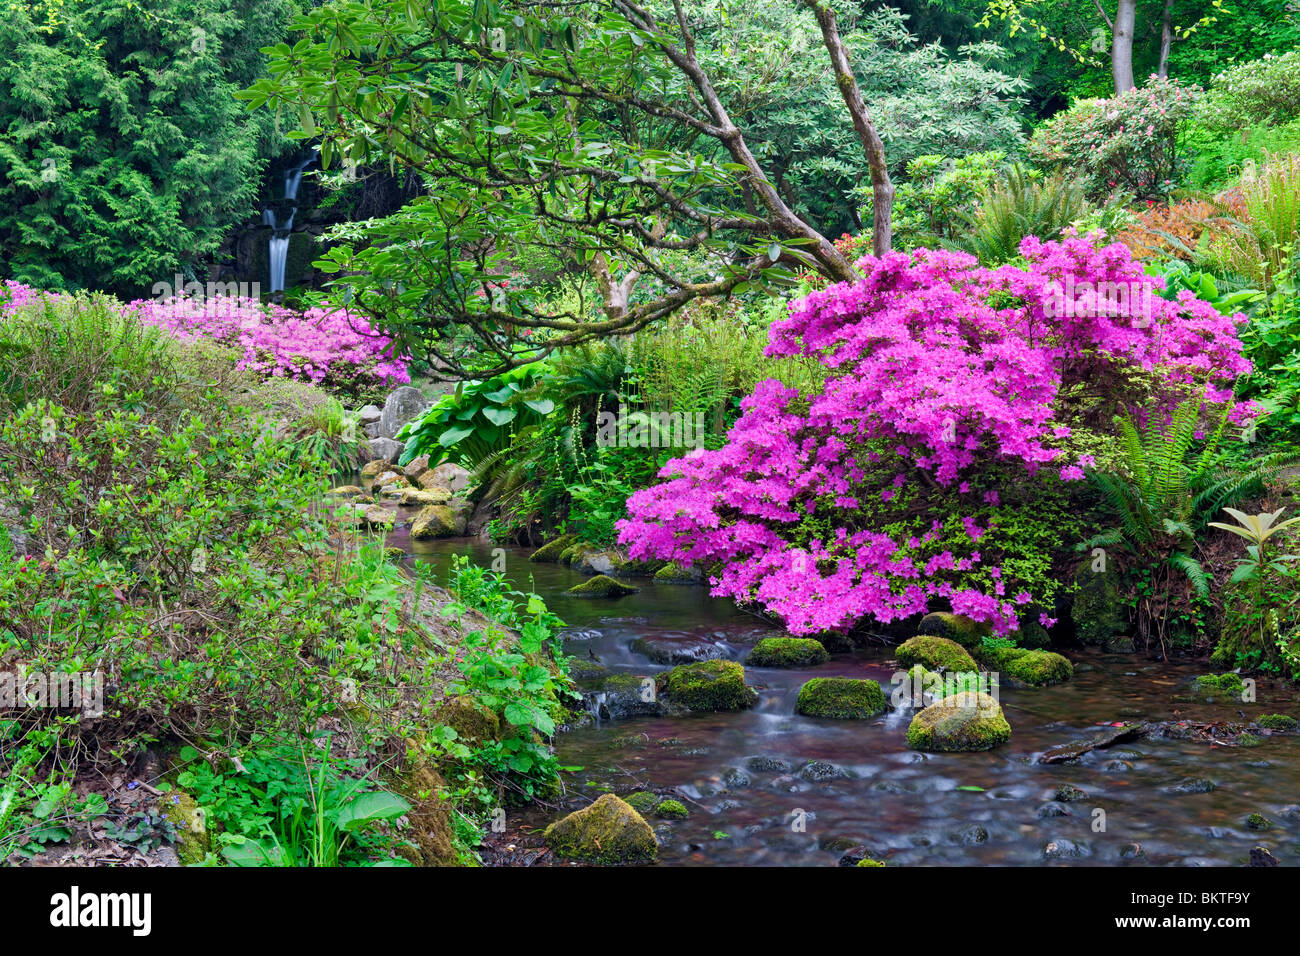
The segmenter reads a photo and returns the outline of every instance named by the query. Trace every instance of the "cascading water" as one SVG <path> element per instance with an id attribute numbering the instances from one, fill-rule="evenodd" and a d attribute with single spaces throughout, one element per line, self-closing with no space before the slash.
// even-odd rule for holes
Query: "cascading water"
<path id="1" fill-rule="evenodd" d="M 285 287 L 287 257 L 292 227 L 297 208 L 297 195 L 305 169 L 318 159 L 318 150 L 314 149 L 309 156 L 285 172 L 282 213 L 269 205 L 263 209 L 263 224 L 273 227 L 269 241 L 270 293 L 281 292 Z"/>

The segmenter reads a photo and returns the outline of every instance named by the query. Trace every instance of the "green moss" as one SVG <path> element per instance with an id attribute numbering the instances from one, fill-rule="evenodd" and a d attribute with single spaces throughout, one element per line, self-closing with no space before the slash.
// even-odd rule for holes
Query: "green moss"
<path id="1" fill-rule="evenodd" d="M 601 864 L 644 863 L 653 861 L 657 855 L 658 843 L 650 826 L 634 808 L 614 795 L 606 793 L 588 807 L 570 814 L 545 829 L 543 839 L 547 846 L 560 856 Z"/>
<path id="2" fill-rule="evenodd" d="M 842 678 L 815 678 L 805 683 L 800 689 L 795 706 L 796 713 L 812 717 L 836 719 L 867 719 L 884 712 L 887 708 L 884 693 L 879 683 L 873 680 Z"/>
<path id="3" fill-rule="evenodd" d="M 946 698 L 927 707 L 915 715 L 908 729 L 907 740 L 910 747 L 918 750 L 940 752 L 961 752 L 989 750 L 1010 740 L 1011 729 L 996 701 L 987 694 L 962 693 Z"/>
<path id="4" fill-rule="evenodd" d="M 855 865 L 859 867 L 885 867 L 884 863 L 880 861 L 868 858 L 864 858 Z"/>
<path id="5" fill-rule="evenodd" d="M 689 568 L 674 562 L 669 562 L 653 574 L 654 580 L 659 583 L 697 583 L 702 576 L 696 573 Z"/>
<path id="6" fill-rule="evenodd" d="M 644 791 L 639 791 L 630 794 L 624 798 L 626 803 L 639 813 L 643 814 L 650 813 L 661 802 L 661 798 L 652 792 Z"/>
<path id="7" fill-rule="evenodd" d="M 733 661 L 710 660 L 674 667 L 663 679 L 666 696 L 675 703 L 697 711 L 731 711 L 752 707 L 758 700 L 757 693 L 745 685 L 745 672 L 741 665 Z"/>
<path id="8" fill-rule="evenodd" d="M 187 793 L 177 791 L 161 797 L 160 808 L 163 815 L 175 826 L 177 833 L 176 851 L 182 865 L 187 866 L 202 863 L 211 848 L 211 843 L 204 814 L 193 797 Z"/>
<path id="9" fill-rule="evenodd" d="M 557 562 L 564 551 L 574 543 L 575 534 L 565 534 L 546 542 L 529 556 L 531 562 L 545 563 Z"/>
<path id="10" fill-rule="evenodd" d="M 1244 690 L 1244 686 L 1241 676 L 1235 673 L 1228 672 L 1218 675 L 1211 674 L 1198 676 L 1194 683 L 1198 695 L 1220 699 L 1231 698 L 1241 701 Z"/>
<path id="11" fill-rule="evenodd" d="M 1061 655 L 1053 652 L 1020 648 L 996 648 L 986 650 L 983 655 L 985 661 L 1007 678 L 1021 684 L 1036 687 L 1046 686 L 1070 680 L 1073 675 L 1073 666 L 1069 660 Z"/>
<path id="12" fill-rule="evenodd" d="M 916 636 L 898 646 L 895 656 L 903 666 L 909 668 L 916 664 L 923 664 L 928 670 L 962 672 L 977 671 L 978 667 L 972 657 L 961 645 L 950 639 L 932 636 Z"/>
<path id="13" fill-rule="evenodd" d="M 623 583 L 605 575 L 597 575 L 569 589 L 566 593 L 581 597 L 620 597 L 635 593 L 640 589 Z"/>
<path id="14" fill-rule="evenodd" d="M 978 647 L 983 637 L 992 633 L 991 627 L 985 623 L 977 622 L 966 616 L 948 612 L 934 612 L 924 616 L 917 628 L 917 635 L 942 637 L 955 642 L 966 648 L 971 649 Z"/>
<path id="15" fill-rule="evenodd" d="M 468 696 L 459 696 L 445 701 L 437 711 L 436 718 L 438 722 L 454 729 L 459 740 L 471 747 L 480 747 L 500 737 L 501 724 L 498 715 L 489 708 L 478 703 Z"/>
<path id="16" fill-rule="evenodd" d="M 757 643 L 749 654 L 747 662 L 750 666 L 774 668 L 786 668 L 819 664 L 829 660 L 829 654 L 821 643 L 813 639 L 801 638 L 765 638 Z"/>
<path id="17" fill-rule="evenodd" d="M 428 505 L 421 509 L 411 526 L 410 535 L 412 539 L 419 540 L 451 537 L 456 535 L 456 523 L 454 513 L 449 505 Z"/>
<path id="18" fill-rule="evenodd" d="M 654 811 L 656 816 L 665 819 L 685 819 L 689 817 L 689 811 L 684 804 L 676 800 L 671 799 L 667 799 L 662 801 L 656 806 Z"/>
<path id="19" fill-rule="evenodd" d="M 1118 570 L 1109 562 L 1104 571 L 1093 571 L 1095 559 L 1090 557 L 1081 563 L 1075 574 L 1075 590 L 1071 612 L 1077 637 L 1084 644 L 1102 646 L 1127 631 L 1128 625 L 1124 602 L 1120 590 Z"/>
<path id="20" fill-rule="evenodd" d="M 1266 830 L 1271 828 L 1272 824 L 1263 814 L 1256 812 L 1250 814 L 1246 819 L 1246 825 L 1249 829 L 1256 830 Z"/>
<path id="21" fill-rule="evenodd" d="M 1270 714 L 1259 717 L 1256 722 L 1258 726 L 1265 729 L 1281 731 L 1287 731 L 1294 730 L 1300 722 L 1291 716 L 1280 714 Z"/>

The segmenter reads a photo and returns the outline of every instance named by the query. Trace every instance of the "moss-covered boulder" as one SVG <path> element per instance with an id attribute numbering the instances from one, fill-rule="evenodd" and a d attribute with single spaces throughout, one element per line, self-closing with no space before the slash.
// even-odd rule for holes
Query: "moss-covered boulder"
<path id="1" fill-rule="evenodd" d="M 969 653 L 958 643 L 950 639 L 935 636 L 921 635 L 910 639 L 896 648 L 896 657 L 902 666 L 909 668 L 919 663 L 929 670 L 963 672 L 978 670 L 976 663 Z"/>
<path id="2" fill-rule="evenodd" d="M 887 709 L 886 699 L 880 684 L 873 680 L 845 678 L 815 678 L 808 681 L 800 688 L 795 707 L 796 713 L 811 717 L 834 719 L 867 719 L 878 715 Z"/>
<path id="3" fill-rule="evenodd" d="M 701 570 L 692 566 L 685 566 L 675 562 L 669 562 L 655 572 L 653 578 L 657 583 L 670 584 L 689 584 L 700 583 L 703 579 L 703 574 Z"/>
<path id="4" fill-rule="evenodd" d="M 1104 646 L 1128 630 L 1127 612 L 1121 591 L 1119 571 L 1112 561 L 1099 556 L 1090 557 L 1081 563 L 1074 576 L 1075 591 L 1071 608 L 1071 616 L 1079 642 L 1087 645 Z"/>
<path id="5" fill-rule="evenodd" d="M 750 666 L 772 668 L 789 668 L 816 665 L 829 660 L 829 654 L 821 643 L 813 639 L 785 637 L 783 638 L 766 638 L 759 641 L 750 652 L 746 662 Z"/>
<path id="6" fill-rule="evenodd" d="M 391 776 L 390 785 L 412 805 L 406 815 L 409 823 L 408 833 L 414 845 L 402 854 L 415 866 L 436 867 L 459 865 L 466 862 L 458 851 L 452 819 L 453 803 L 445 797 L 449 786 L 426 754 L 428 748 L 418 740 L 409 740 L 403 768 Z"/>
<path id="7" fill-rule="evenodd" d="M 411 538 L 417 540 L 435 539 L 457 536 L 459 532 L 456 514 L 448 504 L 439 505 L 427 505 L 418 512 L 411 526 L 410 533 Z"/>
<path id="8" fill-rule="evenodd" d="M 638 813 L 645 814 L 651 813 L 663 798 L 653 792 L 645 791 L 636 791 L 623 798 L 627 804 L 635 809 Z"/>
<path id="9" fill-rule="evenodd" d="M 558 563 L 568 566 L 578 566 L 584 556 L 602 550 L 589 542 L 583 541 L 575 541 L 561 551 L 557 559 Z"/>
<path id="10" fill-rule="evenodd" d="M 571 534 L 564 534 L 550 540 L 534 551 L 529 557 L 530 561 L 540 563 L 553 563 L 557 562 L 561 553 L 567 548 L 574 543 L 575 535 Z"/>
<path id="11" fill-rule="evenodd" d="M 441 505 L 447 504 L 451 499 L 451 493 L 445 489 L 433 489 L 429 490 L 412 488 L 406 488 L 401 491 L 400 501 L 404 505 L 416 505 L 420 506 Z"/>
<path id="12" fill-rule="evenodd" d="M 665 712 L 665 707 L 659 696 L 657 683 L 653 677 L 624 673 L 615 673 L 609 675 L 603 682 L 599 690 L 592 690 L 585 694 L 589 706 L 601 719 L 619 721 L 642 716 L 662 716 Z"/>
<path id="13" fill-rule="evenodd" d="M 351 498 L 364 494 L 364 490 L 359 486 L 355 485 L 344 485 L 333 488 L 326 494 L 331 497 L 347 497 Z"/>
<path id="14" fill-rule="evenodd" d="M 468 696 L 459 696 L 445 701 L 439 708 L 435 716 L 438 723 L 454 728 L 458 739 L 471 747 L 478 748 L 500 737 L 501 723 L 497 714 L 487 707 L 478 703 Z"/>
<path id="15" fill-rule="evenodd" d="M 1270 714 L 1259 717 L 1255 722 L 1260 728 L 1276 731 L 1294 731 L 1300 722 L 1288 715 L 1278 714 Z"/>
<path id="16" fill-rule="evenodd" d="M 985 623 L 977 622 L 966 616 L 949 612 L 934 612 L 924 616 L 917 628 L 917 635 L 942 637 L 957 643 L 965 648 L 972 649 L 979 647 L 983 637 L 992 634 L 990 626 Z"/>
<path id="17" fill-rule="evenodd" d="M 965 692 L 944 698 L 918 712 L 913 718 L 907 732 L 907 744 L 914 749 L 935 752 L 964 752 L 989 750 L 1010 740 L 1011 730 L 998 703 L 988 694 Z"/>
<path id="18" fill-rule="evenodd" d="M 177 791 L 161 797 L 159 809 L 164 817 L 174 825 L 177 835 L 175 849 L 182 865 L 187 866 L 202 863 L 211 848 L 211 839 L 206 823 L 206 814 L 190 794 Z"/>
<path id="19" fill-rule="evenodd" d="M 381 505 L 375 504 L 364 507 L 360 512 L 361 523 L 370 530 L 387 531 L 395 526 L 396 516 L 394 511 Z"/>
<path id="20" fill-rule="evenodd" d="M 382 473 L 391 470 L 392 466 L 385 460 L 381 459 L 377 459 L 369 462 L 362 467 L 360 474 L 363 479 L 372 479 Z"/>
<path id="21" fill-rule="evenodd" d="M 367 488 L 371 493 L 375 493 L 385 488 L 407 488 L 409 484 L 403 475 L 393 469 L 381 472 L 368 480 Z"/>
<path id="22" fill-rule="evenodd" d="M 561 857 L 602 864 L 651 863 L 657 856 L 658 844 L 652 828 L 633 807 L 613 794 L 606 793 L 585 809 L 574 812 L 547 827 L 543 836 L 545 844 Z"/>
<path id="23" fill-rule="evenodd" d="M 1198 696 L 1220 701 L 1241 702 L 1245 689 L 1243 681 L 1239 674 L 1228 672 L 1218 675 L 1210 674 L 1198 676 L 1193 683 L 1194 689 Z"/>
<path id="24" fill-rule="evenodd" d="M 1058 653 L 1016 647 L 986 650 L 982 656 L 988 666 L 1013 683 L 1034 687 L 1041 687 L 1068 681 L 1073 675 L 1073 665 L 1068 659 Z"/>
<path id="25" fill-rule="evenodd" d="M 622 554 L 612 549 L 585 551 L 570 564 L 574 569 L 583 573 L 596 574 L 614 574 L 620 571 L 626 560 Z"/>
<path id="26" fill-rule="evenodd" d="M 711 660 L 676 667 L 661 676 L 661 687 L 664 694 L 672 703 L 696 711 L 731 711 L 745 709 L 757 703 L 758 694 L 746 685 L 744 667 L 733 661 Z"/>
<path id="27" fill-rule="evenodd" d="M 590 597 L 615 598 L 636 593 L 639 589 L 614 579 L 606 575 L 600 574 L 569 589 L 565 593 L 579 597 Z"/>
<path id="28" fill-rule="evenodd" d="M 680 820 L 688 818 L 690 814 L 688 808 L 678 800 L 670 799 L 664 799 L 654 809 L 654 815 L 662 819 Z"/>

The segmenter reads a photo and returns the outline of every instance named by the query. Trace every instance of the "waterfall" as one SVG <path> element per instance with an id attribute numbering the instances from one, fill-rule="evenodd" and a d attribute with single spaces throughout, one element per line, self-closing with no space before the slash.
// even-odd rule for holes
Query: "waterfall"
<path id="1" fill-rule="evenodd" d="M 284 214 L 269 205 L 263 209 L 263 223 L 272 227 L 272 233 L 269 242 L 270 293 L 283 291 L 285 287 L 286 269 L 291 230 L 297 207 L 297 195 L 305 169 L 317 160 L 319 150 L 315 148 L 308 157 L 284 172 Z"/>

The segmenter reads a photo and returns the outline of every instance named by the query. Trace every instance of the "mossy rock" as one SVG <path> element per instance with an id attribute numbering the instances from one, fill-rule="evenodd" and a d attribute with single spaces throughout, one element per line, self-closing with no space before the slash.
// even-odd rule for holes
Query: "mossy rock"
<path id="1" fill-rule="evenodd" d="M 579 541 L 570 545 L 561 551 L 557 563 L 568 566 L 576 566 L 585 555 L 603 550 L 589 542 Z"/>
<path id="2" fill-rule="evenodd" d="M 575 534 L 566 534 L 557 537 L 542 545 L 529 556 L 529 561 L 540 563 L 554 563 L 558 561 L 561 553 L 574 543 Z"/>
<path id="3" fill-rule="evenodd" d="M 1096 559 L 1089 557 L 1080 564 L 1073 579 L 1076 587 L 1071 608 L 1071 615 L 1078 640 L 1085 645 L 1104 646 L 1113 639 L 1127 632 L 1128 624 L 1126 609 L 1120 586 L 1119 573 L 1113 562 L 1107 561 L 1104 570 L 1092 570 Z"/>
<path id="4" fill-rule="evenodd" d="M 685 566 L 675 562 L 669 562 L 653 574 L 653 578 L 657 583 L 668 584 L 693 584 L 701 582 L 704 575 L 696 568 Z"/>
<path id="5" fill-rule="evenodd" d="M 934 636 L 921 635 L 912 638 L 897 647 L 896 656 L 901 665 L 908 668 L 919 663 L 930 670 L 963 672 L 979 670 L 976 663 L 969 653 L 958 643 L 950 639 Z"/>
<path id="6" fill-rule="evenodd" d="M 915 715 L 907 731 L 907 743 L 913 749 L 934 752 L 966 752 L 990 750 L 1008 741 L 1012 732 L 998 703 L 989 695 L 966 692 L 947 697 L 923 709 Z"/>
<path id="7" fill-rule="evenodd" d="M 440 488 L 428 490 L 422 489 L 407 488 L 402 490 L 400 502 L 404 505 L 414 505 L 425 506 L 446 504 L 453 498 L 449 490 Z"/>
<path id="8" fill-rule="evenodd" d="M 637 593 L 639 589 L 616 580 L 606 575 L 600 574 L 569 589 L 564 593 L 579 597 L 598 597 L 615 598 Z"/>
<path id="9" fill-rule="evenodd" d="M 1018 620 L 1018 629 L 1015 635 L 1015 639 L 1018 646 L 1028 649 L 1045 649 L 1051 646 L 1051 637 L 1047 629 L 1039 623 L 1040 619 L 1048 610 L 1041 605 L 1034 602 L 1025 607 Z M 1048 613 L 1049 617 L 1056 616 Z"/>
<path id="10" fill-rule="evenodd" d="M 374 478 L 386 471 L 392 470 L 392 465 L 385 460 L 377 459 L 369 462 L 361 468 L 360 474 L 362 478 Z"/>
<path id="11" fill-rule="evenodd" d="M 492 710 L 467 696 L 458 696 L 445 701 L 439 708 L 436 714 L 436 719 L 439 723 L 454 728 L 459 740 L 474 748 L 480 747 L 499 738 L 501 730 L 501 720 Z"/>
<path id="12" fill-rule="evenodd" d="M 1259 831 L 1266 830 L 1272 828 L 1272 822 L 1259 812 L 1255 812 L 1248 815 L 1245 822 L 1248 829 Z"/>
<path id="13" fill-rule="evenodd" d="M 856 863 L 856 867 L 885 867 L 884 863 L 880 861 L 868 858 L 864 858 Z"/>
<path id="14" fill-rule="evenodd" d="M 633 807 L 613 794 L 606 793 L 587 808 L 572 813 L 547 827 L 543 836 L 545 844 L 562 857 L 603 864 L 649 863 L 657 857 L 658 845 L 652 828 Z"/>
<path id="15" fill-rule="evenodd" d="M 1294 718 L 1288 715 L 1278 714 L 1270 714 L 1262 716 L 1256 720 L 1256 724 L 1263 729 L 1279 731 L 1290 731 L 1295 729 L 1300 723 Z"/>
<path id="16" fill-rule="evenodd" d="M 887 709 L 884 693 L 879 683 L 873 680 L 845 678 L 815 678 L 808 681 L 800 688 L 795 707 L 795 712 L 804 716 L 833 719 L 867 719 L 878 715 Z"/>
<path id="17" fill-rule="evenodd" d="M 396 562 L 402 561 L 406 557 L 406 552 L 401 547 L 385 547 L 383 553 L 385 560 Z"/>
<path id="18" fill-rule="evenodd" d="M 991 635 L 992 631 L 988 624 L 976 621 L 966 616 L 949 612 L 934 612 L 924 616 L 917 628 L 917 635 L 942 637 L 955 642 L 968 649 L 978 648 L 984 636 Z"/>
<path id="19" fill-rule="evenodd" d="M 1073 677 L 1073 665 L 1067 658 L 1054 652 L 1021 648 L 997 648 L 983 652 L 983 658 L 989 666 L 1011 681 L 1025 686 L 1042 687 L 1068 681 Z"/>
<path id="20" fill-rule="evenodd" d="M 327 494 L 329 497 L 355 497 L 364 494 L 364 491 L 360 486 L 354 485 L 345 485 L 332 488 Z"/>
<path id="21" fill-rule="evenodd" d="M 392 778 L 392 789 L 411 803 L 411 808 L 406 815 L 409 822 L 409 833 L 416 847 L 406 855 L 410 863 L 418 866 L 435 867 L 459 865 L 466 861 L 458 851 L 452 819 L 453 804 L 442 796 L 448 789 L 447 783 L 428 759 L 423 756 L 424 749 L 418 741 L 410 740 L 408 744 L 405 768 Z"/>
<path id="22" fill-rule="evenodd" d="M 646 814 L 653 811 L 663 798 L 658 795 L 648 791 L 638 791 L 628 795 L 624 798 L 625 802 L 639 813 Z"/>
<path id="23" fill-rule="evenodd" d="M 746 662 L 749 666 L 773 668 L 788 668 L 814 665 L 826 662 L 830 656 L 822 644 L 814 639 L 787 637 L 789 638 L 766 638 L 759 641 L 750 652 Z"/>
<path id="24" fill-rule="evenodd" d="M 205 813 L 190 794 L 178 791 L 162 796 L 159 807 L 161 814 L 175 826 L 177 834 L 175 849 L 182 865 L 189 866 L 202 863 L 211 849 L 211 839 L 206 823 Z"/>
<path id="25" fill-rule="evenodd" d="M 1240 702 L 1245 689 L 1242 678 L 1236 673 L 1229 672 L 1218 675 L 1211 674 L 1198 676 L 1194 681 L 1194 688 L 1199 696 L 1213 698 L 1221 701 L 1226 700 Z"/>
<path id="26" fill-rule="evenodd" d="M 436 539 L 456 536 L 458 532 L 455 513 L 449 505 L 428 505 L 421 509 L 413 521 L 410 532 L 411 538 L 417 540 Z"/>
<path id="27" fill-rule="evenodd" d="M 679 801 L 672 799 L 666 799 L 658 803 L 654 810 L 655 815 L 660 818 L 677 820 L 689 818 L 690 814 L 686 806 Z"/>
<path id="28" fill-rule="evenodd" d="M 712 660 L 677 666 L 661 677 L 664 693 L 673 703 L 695 711 L 735 711 L 753 706 L 758 701 L 758 693 L 746 686 L 744 667 L 733 661 Z"/>
<path id="29" fill-rule="evenodd" d="M 371 530 L 388 531 L 396 524 L 396 515 L 394 511 L 381 505 L 376 504 L 365 506 L 360 513 L 361 523 Z"/>

